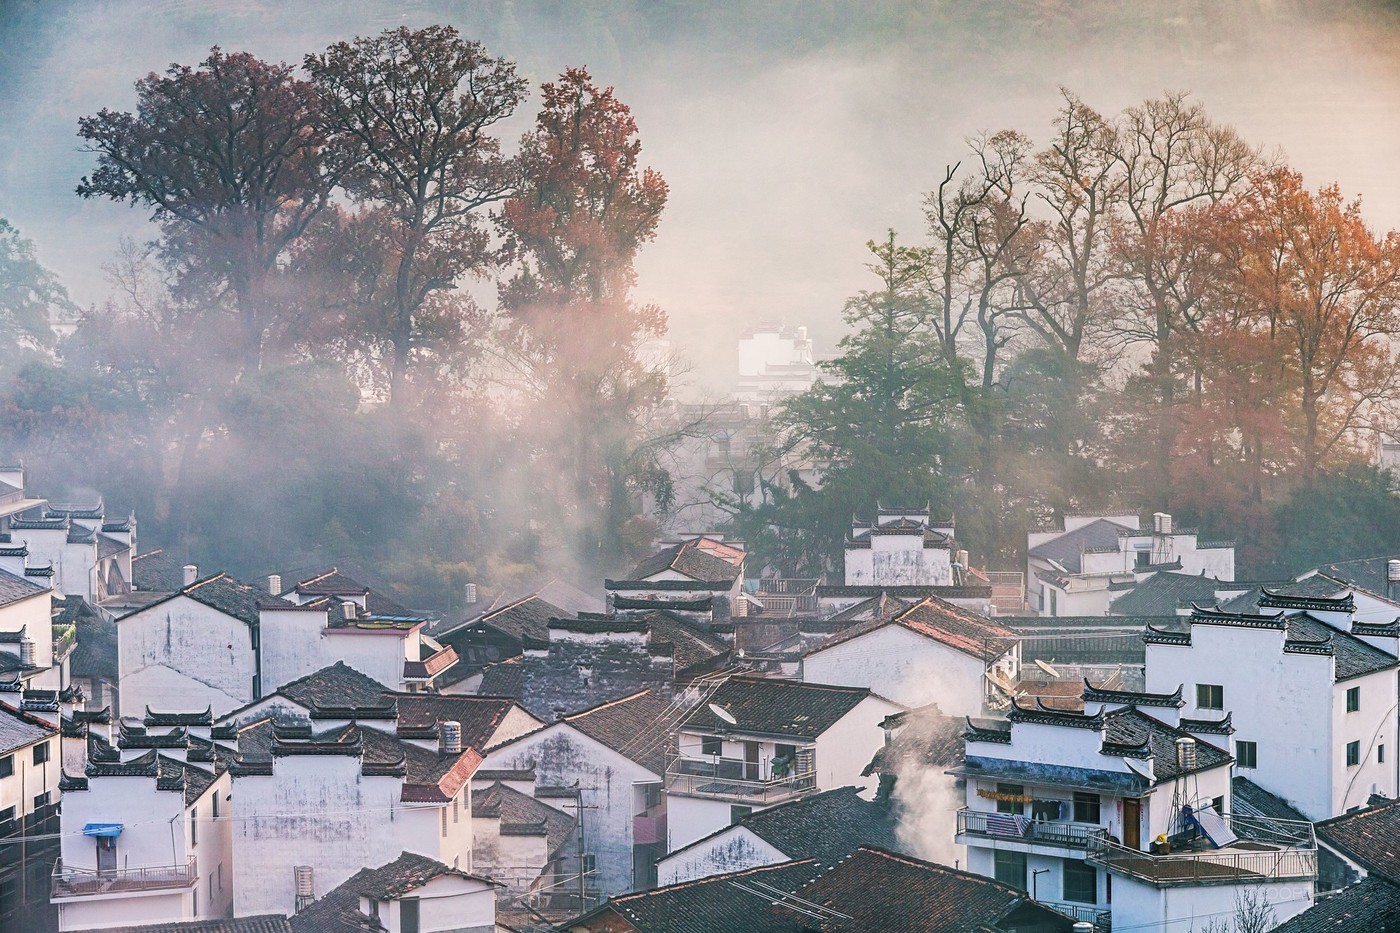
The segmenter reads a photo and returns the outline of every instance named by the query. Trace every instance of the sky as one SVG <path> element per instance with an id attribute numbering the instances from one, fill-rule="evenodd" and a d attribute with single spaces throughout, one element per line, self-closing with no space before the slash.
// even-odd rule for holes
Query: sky
<path id="1" fill-rule="evenodd" d="M 1400 19 L 1393 5 L 1356 0 L 865 0 L 718 0 L 690 3 L 679 0 L 346 0 L 0 0 L 0 213 L 36 243 L 39 255 L 84 306 L 103 300 L 103 268 L 123 234 L 146 240 L 155 233 L 142 209 L 76 198 L 72 189 L 92 164 L 75 139 L 76 120 L 103 107 L 132 109 L 134 80 L 171 62 L 196 63 L 212 45 L 294 62 L 334 41 L 405 24 L 448 23 L 519 64 L 536 85 L 569 66 L 584 65 L 632 106 L 640 127 L 644 161 L 666 177 L 672 194 L 657 237 L 640 258 L 638 296 L 669 312 L 672 348 L 691 360 L 696 385 L 720 389 L 736 366 L 735 340 L 756 323 L 771 320 L 810 327 L 820 351 L 830 352 L 842 333 L 842 303 L 869 282 L 863 245 L 893 227 L 908 241 L 923 236 L 922 199 L 975 134 L 1013 127 L 1043 141 L 1063 85 L 1106 114 L 1169 90 L 1190 90 L 1217 120 L 1235 125 L 1252 143 L 1279 150 L 1314 186 L 1336 181 L 1346 193 L 1364 195 L 1365 216 L 1377 228 L 1400 227 Z M 531 114 L 527 107 L 506 132 L 523 133 Z"/>

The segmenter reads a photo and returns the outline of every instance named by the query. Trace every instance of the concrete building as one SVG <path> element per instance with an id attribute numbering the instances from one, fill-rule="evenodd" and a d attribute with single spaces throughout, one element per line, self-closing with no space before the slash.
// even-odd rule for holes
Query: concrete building
<path id="1" fill-rule="evenodd" d="M 968 869 L 1021 889 L 1081 921 L 1127 929 L 1148 929 L 1172 919 L 1216 916 L 1242 890 L 1256 891 L 1283 920 L 1309 906 L 1317 859 L 1311 825 L 1238 817 L 1231 810 L 1231 756 L 1179 715 L 1184 704 L 1180 688 L 1164 695 L 1104 690 L 1085 685 L 1083 713 L 1012 704 L 1008 721 L 970 723 L 965 736 L 965 760 L 954 772 L 966 780 L 966 806 L 958 815 L 957 843 L 966 846 Z"/>
<path id="2" fill-rule="evenodd" d="M 667 852 L 678 850 L 756 811 L 821 791 L 861 783 L 861 771 L 884 742 L 880 722 L 903 707 L 873 693 L 869 688 L 806 683 L 749 676 L 726 677 L 679 722 L 666 769 Z"/>
<path id="3" fill-rule="evenodd" d="M 1149 627 L 1146 634 L 1146 688 L 1158 693 L 1184 683 L 1191 718 L 1232 725 L 1234 754 L 1239 772 L 1317 821 L 1365 804 L 1372 794 L 1396 796 L 1396 735 L 1397 658 L 1358 636 L 1369 629 L 1351 625 L 1355 604 L 1350 595 L 1340 598 L 1285 596 L 1267 591 L 1256 599 L 1258 613 L 1194 609 L 1184 630 Z"/>
<path id="4" fill-rule="evenodd" d="M 1089 616 L 1106 614 L 1110 603 L 1150 574 L 1163 570 L 1230 581 L 1234 579 L 1234 542 L 1203 542 L 1195 530 L 1175 528 L 1170 514 L 1154 513 L 1152 529 L 1143 529 L 1136 514 L 1066 516 L 1063 529 L 1028 534 L 1027 599 L 1030 610 L 1041 615 Z"/>
<path id="5" fill-rule="evenodd" d="M 950 715 L 984 715 L 988 696 L 1000 692 L 996 682 L 1012 683 L 1019 674 L 1019 652 L 1015 634 L 988 619 L 937 598 L 926 598 L 905 609 L 856 623 L 807 651 L 802 660 L 802 679 L 808 682 L 869 688 L 908 708 L 934 703 Z"/>
<path id="6" fill-rule="evenodd" d="M 63 776 L 62 859 L 53 870 L 52 902 L 58 906 L 60 930 L 69 931 L 227 917 L 233 905 L 234 877 L 230 827 L 230 779 L 226 765 L 215 759 L 211 745 L 191 741 L 184 727 L 176 727 L 166 734 L 125 736 L 118 749 L 96 740 L 82 776 Z"/>

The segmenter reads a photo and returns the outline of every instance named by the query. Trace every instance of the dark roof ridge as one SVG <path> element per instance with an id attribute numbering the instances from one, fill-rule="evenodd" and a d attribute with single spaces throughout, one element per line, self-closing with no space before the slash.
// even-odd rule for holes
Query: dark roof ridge
<path id="1" fill-rule="evenodd" d="M 1184 684 L 1180 684 L 1172 694 L 1159 694 L 1142 691 L 1117 690 L 1093 686 L 1086 675 L 1083 679 L 1085 687 L 1082 693 L 1082 700 L 1096 702 L 1120 702 L 1135 706 L 1148 706 L 1170 708 L 1184 708 L 1183 692 Z"/>
<path id="2" fill-rule="evenodd" d="M 1102 731 L 1107 713 L 1102 709 L 1092 716 L 1086 714 L 1048 708 L 1036 697 L 1034 710 L 1021 706 L 1015 698 L 1010 698 L 1011 708 L 1008 719 L 1013 723 L 1026 722 L 1035 724 L 1058 725 Z"/>
<path id="3" fill-rule="evenodd" d="M 1285 630 L 1286 626 L 1285 613 L 1281 611 L 1273 614 L 1232 613 L 1221 609 L 1218 605 L 1212 608 L 1203 607 L 1192 601 L 1190 619 L 1192 623 L 1200 622 L 1208 624 L 1229 624 L 1257 628 Z"/>
<path id="4" fill-rule="evenodd" d="M 1257 604 L 1262 608 L 1297 609 L 1323 611 L 1351 612 L 1355 610 L 1355 596 L 1350 590 L 1342 597 L 1325 597 L 1283 594 L 1272 590 L 1263 585 L 1259 587 L 1261 594 Z"/>
<path id="5" fill-rule="evenodd" d="M 613 897 L 610 901 L 615 903 L 653 895 L 659 892 L 681 890 L 708 882 L 712 882 L 717 878 L 733 878 L 744 877 L 749 875 L 802 865 L 817 865 L 816 858 L 809 857 L 772 864 L 756 866 L 722 874 L 690 879 L 641 891 L 631 892 Z"/>

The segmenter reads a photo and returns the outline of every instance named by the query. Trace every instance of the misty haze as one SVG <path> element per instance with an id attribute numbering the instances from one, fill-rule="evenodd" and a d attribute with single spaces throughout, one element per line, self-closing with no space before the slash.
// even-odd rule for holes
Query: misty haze
<path id="1" fill-rule="evenodd" d="M 0 632 L 0 932 L 725 933 L 991 930 L 1023 933 L 1392 931 L 1400 912 L 1400 395 L 1400 5 L 1376 0 L 777 2 L 454 0 L 0 0 Z"/>

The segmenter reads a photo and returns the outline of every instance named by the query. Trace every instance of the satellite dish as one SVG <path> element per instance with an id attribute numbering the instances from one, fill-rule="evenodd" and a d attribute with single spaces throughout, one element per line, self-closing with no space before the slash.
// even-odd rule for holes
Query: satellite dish
<path id="1" fill-rule="evenodd" d="M 737 721 L 734 716 L 722 707 L 714 703 L 709 703 L 708 706 L 710 711 L 718 718 L 732 725 L 737 725 Z"/>
<path id="2" fill-rule="evenodd" d="M 1050 665 L 1036 658 L 1034 662 L 1040 669 L 1051 676 L 1052 678 L 1059 679 L 1060 676 L 1056 670 Z"/>

